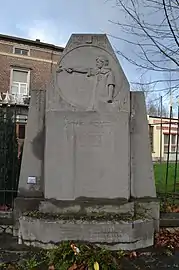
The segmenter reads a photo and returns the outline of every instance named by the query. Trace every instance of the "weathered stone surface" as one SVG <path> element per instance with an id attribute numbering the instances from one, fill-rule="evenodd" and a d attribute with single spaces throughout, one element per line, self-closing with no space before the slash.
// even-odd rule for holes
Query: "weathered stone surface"
<path id="1" fill-rule="evenodd" d="M 133 202 L 129 202 L 124 204 L 118 205 L 105 205 L 87 206 L 85 209 L 87 214 L 94 213 L 106 213 L 123 214 L 128 214 L 132 216 L 134 215 L 134 204 Z"/>
<path id="2" fill-rule="evenodd" d="M 42 196 L 43 192 L 43 174 L 42 170 L 43 164 L 44 140 L 44 124 L 45 94 L 43 90 L 33 90 L 31 93 L 31 99 L 30 104 L 27 124 L 26 129 L 26 136 L 23 150 L 23 154 L 21 168 L 19 183 L 19 188 L 18 190 L 19 196 L 33 197 L 37 197 Z M 28 178 L 34 176 L 36 183 L 28 183 Z"/>
<path id="3" fill-rule="evenodd" d="M 0 225 L 0 234 L 4 234 L 4 233 L 8 234 L 12 234 L 13 232 L 13 226 L 9 225 Z"/>
<path id="4" fill-rule="evenodd" d="M 46 99 L 43 91 L 32 92 L 27 128 L 19 187 L 19 196 L 27 196 L 32 198 L 44 196 L 38 208 L 42 213 L 61 214 L 74 214 L 84 213 L 89 215 L 104 212 L 107 217 L 107 213 L 128 214 L 143 214 L 141 203 L 136 206 L 135 199 L 147 197 L 151 198 L 148 213 L 150 221 L 145 220 L 126 223 L 96 223 L 93 219 L 90 223 L 56 222 L 34 221 L 30 224 L 28 220 L 20 218 L 20 223 L 23 240 L 43 240 L 45 244 L 50 241 L 71 239 L 76 240 L 83 240 L 102 243 L 106 241 L 115 248 L 119 245 L 131 248 L 143 247 L 152 244 L 154 227 L 158 228 L 159 205 L 151 202 L 156 196 L 146 114 L 144 95 L 138 92 L 130 92 L 130 87 L 116 56 L 106 36 L 89 34 L 85 35 L 72 35 L 60 59 L 57 70 L 52 72 L 51 84 L 46 91 Z M 15 208 L 16 232 L 19 226 L 17 221 L 23 214 L 24 210 L 20 205 Z M 102 232 L 111 228 L 112 232 Z M 125 204 L 118 203 L 121 199 Z M 25 231 L 25 223 L 28 229 Z M 93 199 L 95 203 L 91 203 Z"/>
<path id="5" fill-rule="evenodd" d="M 56 205 L 49 201 L 42 201 L 39 206 L 39 211 L 43 213 L 61 214 L 73 213 L 74 214 L 80 212 L 81 208 L 80 205 L 61 206 L 61 207 Z"/>
<path id="6" fill-rule="evenodd" d="M 17 197 L 14 202 L 13 217 L 13 234 L 16 238 L 18 236 L 19 226 L 19 220 L 20 216 L 22 216 L 24 212 L 36 210 L 40 209 L 39 208 L 40 201 L 43 199 L 39 198 L 29 198 Z"/>
<path id="7" fill-rule="evenodd" d="M 94 202 L 84 201 L 84 200 L 76 202 L 74 201 L 71 203 L 64 203 L 61 201 L 55 201 L 43 200 L 45 201 L 41 201 L 39 207 L 39 211 L 42 213 L 63 214 L 71 213 L 73 214 L 77 213 L 86 214 L 103 213 L 110 214 L 124 214 L 133 216 L 134 214 L 134 202 L 120 203 L 122 204 L 114 202 L 113 204 L 109 202 L 105 204 L 101 204 Z"/>
<path id="8" fill-rule="evenodd" d="M 163 227 L 167 228 L 170 227 L 179 227 L 179 213 L 162 213 L 161 215 L 160 222 L 160 226 Z"/>
<path id="9" fill-rule="evenodd" d="M 45 199 L 72 200 L 82 196 L 89 198 L 122 198 L 129 199 L 130 195 L 129 177 L 130 175 L 129 150 L 129 84 L 119 64 L 106 35 L 101 36 L 101 41 L 96 47 L 96 41 L 97 35 L 76 35 L 71 37 L 63 54 L 60 60 L 58 69 L 54 77 L 53 85 L 47 91 L 45 160 L 44 164 L 45 172 Z M 82 43 L 80 45 L 75 41 L 79 38 Z M 68 50 L 73 46 L 73 50 Z M 90 38 L 91 42 L 87 43 Z"/>
<path id="10" fill-rule="evenodd" d="M 150 198 L 156 198 L 156 189 L 155 185 L 153 168 L 151 152 L 151 147 L 149 137 L 147 116 L 146 109 L 144 93 L 142 92 L 131 92 L 131 121 L 130 125 L 131 133 L 131 196 L 135 198 L 149 197 Z"/>
<path id="11" fill-rule="evenodd" d="M 12 211 L 0 211 L 0 225 L 12 225 L 13 223 L 13 216 Z"/>
<path id="12" fill-rule="evenodd" d="M 152 201 L 145 199 L 147 200 L 139 200 L 135 202 L 136 207 L 135 208 L 136 214 L 142 215 L 150 219 L 152 218 L 154 221 L 154 227 L 155 231 L 159 231 L 160 219 L 160 202 L 158 200 L 154 200 Z"/>
<path id="13" fill-rule="evenodd" d="M 129 84 L 106 35 L 100 35 L 100 43 L 95 41 L 99 39 L 99 35 L 91 34 L 86 35 L 78 34 L 74 34 L 70 38 L 59 62 L 57 74 L 53 79 L 52 87 L 47 92 L 47 110 L 62 110 L 66 111 L 70 110 L 75 111 L 117 111 L 122 110 L 129 111 Z M 113 86 L 113 90 L 109 89 L 109 85 Z M 108 99 L 112 101 L 112 103 L 107 103 Z M 90 39 L 90 43 L 87 41 Z"/>
<path id="14" fill-rule="evenodd" d="M 41 219 L 33 219 L 25 216 L 20 218 L 20 234 L 22 238 L 25 242 L 31 242 L 35 245 L 43 244 L 56 244 L 64 240 L 84 241 L 88 241 L 92 243 L 102 244 L 106 244 L 110 248 L 114 248 L 116 244 L 118 248 L 121 247 L 125 248 L 129 250 L 134 248 L 134 245 L 136 248 L 145 247 L 153 244 L 153 234 L 154 236 L 153 220 L 139 220 L 128 222 L 124 221 L 116 222 L 107 221 L 103 222 L 91 221 L 69 221 L 63 220 L 49 221 Z"/>
<path id="15" fill-rule="evenodd" d="M 59 112 L 52 111 L 46 113 L 46 139 L 45 162 L 45 198 L 49 199 L 68 200 L 72 200 L 82 196 L 92 198 L 123 198 L 128 199 L 130 195 L 129 180 L 129 132 L 128 128 L 129 116 L 127 113 L 123 112 L 112 114 L 99 115 L 96 113 Z"/>

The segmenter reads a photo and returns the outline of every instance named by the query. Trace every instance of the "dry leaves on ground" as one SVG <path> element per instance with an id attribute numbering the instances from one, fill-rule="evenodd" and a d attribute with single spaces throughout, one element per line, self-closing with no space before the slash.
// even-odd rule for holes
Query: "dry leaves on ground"
<path id="1" fill-rule="evenodd" d="M 75 264 L 71 266 L 68 270 L 86 270 L 86 266 L 83 264 L 79 265 Z"/>
<path id="2" fill-rule="evenodd" d="M 160 233 L 156 233 L 155 238 L 155 247 L 160 247 L 175 248 L 179 248 L 179 229 L 162 229 L 158 232 Z"/>
<path id="3" fill-rule="evenodd" d="M 177 205 L 168 205 L 166 208 L 166 212 L 171 213 L 179 213 L 179 206 Z"/>

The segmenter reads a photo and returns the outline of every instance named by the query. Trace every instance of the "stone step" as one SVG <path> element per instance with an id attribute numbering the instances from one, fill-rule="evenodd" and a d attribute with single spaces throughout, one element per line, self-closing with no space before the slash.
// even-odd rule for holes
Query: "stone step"
<path id="1" fill-rule="evenodd" d="M 23 245 L 19 245 L 18 242 L 18 238 L 13 236 L 13 235 L 6 233 L 1 233 L 0 236 L 0 251 L 18 251 L 16 252 L 26 251 L 30 249 L 26 246 L 22 244 Z"/>
<path id="2" fill-rule="evenodd" d="M 13 225 L 13 212 L 11 211 L 0 211 L 0 225 Z"/>
<path id="3" fill-rule="evenodd" d="M 153 219 L 149 220 L 122 221 L 122 220 L 117 221 L 105 220 L 73 220 L 63 219 L 53 220 L 37 218 L 33 218 L 26 216 L 22 216 L 19 220 L 20 225 L 19 230 L 21 239 L 26 245 L 30 245 L 38 247 L 47 248 L 53 247 L 59 243 L 63 241 L 76 241 L 89 242 L 95 244 L 102 245 L 109 249 L 113 250 L 117 250 L 121 249 L 126 250 L 132 250 L 152 246 L 154 241 L 154 223 Z"/>
<path id="4" fill-rule="evenodd" d="M 45 200 L 40 202 L 39 207 L 39 211 L 43 213 L 60 214 L 69 214 L 71 213 L 76 214 L 80 213 L 87 214 L 100 214 L 98 213 L 115 214 L 126 215 L 133 216 L 134 214 L 134 202 L 123 202 L 112 200 L 107 200 L 103 201 L 99 199 L 97 200 L 99 201 L 93 200 L 88 200 L 70 201 L 72 202 L 65 201 L 61 201 Z"/>

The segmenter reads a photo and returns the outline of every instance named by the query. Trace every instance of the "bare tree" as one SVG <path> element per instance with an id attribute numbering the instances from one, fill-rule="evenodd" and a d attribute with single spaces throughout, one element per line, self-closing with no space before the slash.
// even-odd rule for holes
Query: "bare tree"
<path id="1" fill-rule="evenodd" d="M 132 64 L 143 70 L 143 72 L 150 71 L 161 75 L 159 79 L 142 83 L 145 84 L 155 85 L 159 82 L 162 86 L 166 82 L 170 81 L 170 86 L 165 85 L 165 88 L 159 90 L 174 91 L 179 87 L 179 78 L 178 74 L 179 66 L 179 0 L 110 0 L 115 3 L 116 7 L 120 9 L 120 16 L 123 20 L 119 21 L 113 21 L 119 28 L 119 36 L 114 37 L 126 43 L 125 51 L 119 50 L 117 52 Z M 141 84 L 141 82 L 133 82 L 137 84 Z M 168 77 L 168 73 L 173 76 Z M 128 48 L 126 54 L 126 47 Z"/>
<path id="2" fill-rule="evenodd" d="M 148 115 L 153 116 L 161 116 L 161 105 L 159 101 L 159 99 L 155 99 L 149 98 L 146 100 L 146 104 L 147 110 Z M 162 106 L 162 117 L 168 117 L 168 113 L 166 108 L 163 104 Z"/>
<path id="3" fill-rule="evenodd" d="M 132 90 L 144 92 L 145 96 L 147 112 L 148 115 L 153 116 L 161 116 L 161 99 L 158 93 L 155 92 L 155 87 L 151 84 L 152 85 L 148 84 L 145 85 L 145 82 L 143 77 L 141 77 L 140 83 L 137 85 L 134 84 L 131 86 Z M 168 115 L 168 113 L 165 105 L 163 103 L 162 105 L 162 115 L 163 117 L 167 117 Z"/>

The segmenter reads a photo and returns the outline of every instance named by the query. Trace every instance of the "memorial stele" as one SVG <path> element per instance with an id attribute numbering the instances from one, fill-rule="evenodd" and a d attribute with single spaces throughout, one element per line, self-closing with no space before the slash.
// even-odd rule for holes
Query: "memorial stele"
<path id="1" fill-rule="evenodd" d="M 159 205 L 156 199 L 156 192 L 154 180 L 150 141 L 149 142 L 147 117 L 144 96 L 142 92 L 130 92 L 130 86 L 108 39 L 105 34 L 72 34 L 59 60 L 57 69 L 52 71 L 51 83 L 45 91 L 39 90 L 32 91 L 26 132 L 19 184 L 18 195 L 15 202 L 16 226 L 20 238 L 27 244 L 41 243 L 46 246 L 65 240 L 86 241 L 105 245 L 109 248 L 116 249 L 120 248 L 131 249 L 149 246 L 153 244 L 154 230 L 158 230 Z M 44 219 L 39 220 L 28 217 L 23 212 L 36 209 L 40 212 L 57 215 L 56 222 Z M 103 219 L 95 218 L 103 215 Z"/>

